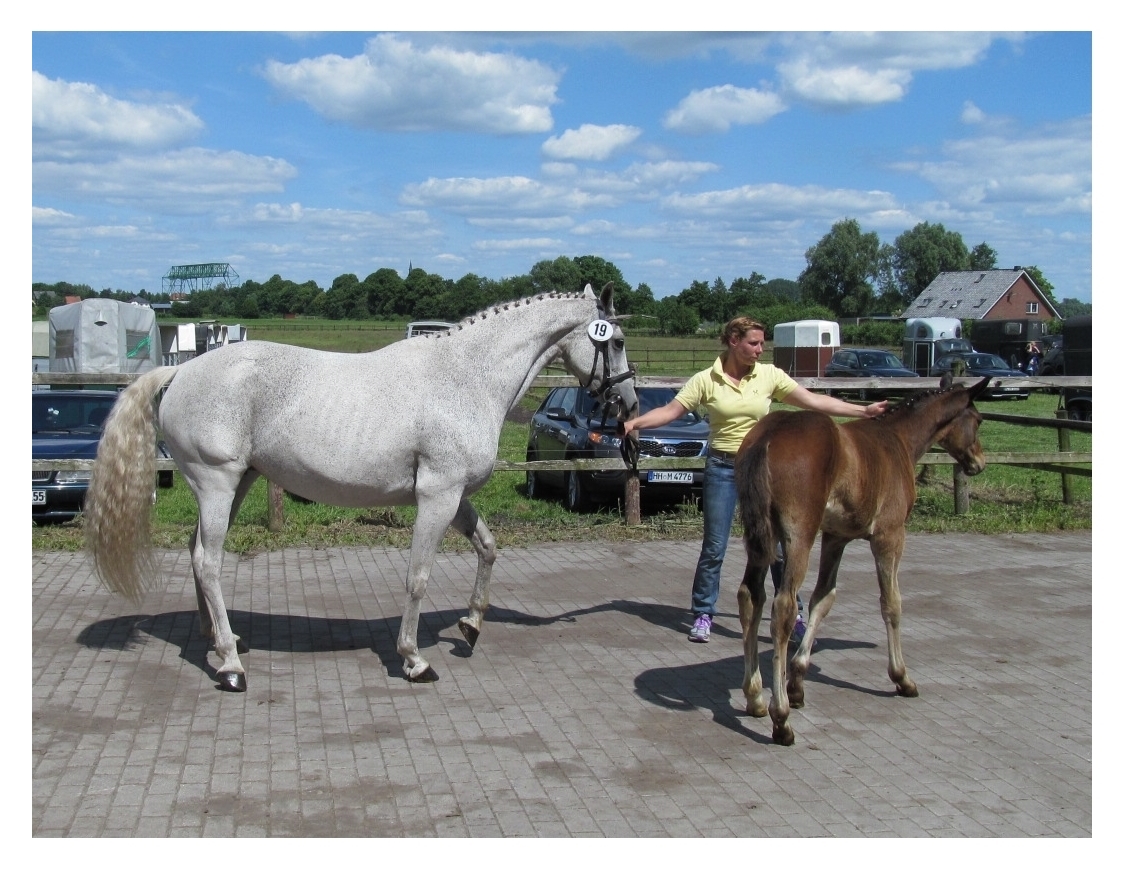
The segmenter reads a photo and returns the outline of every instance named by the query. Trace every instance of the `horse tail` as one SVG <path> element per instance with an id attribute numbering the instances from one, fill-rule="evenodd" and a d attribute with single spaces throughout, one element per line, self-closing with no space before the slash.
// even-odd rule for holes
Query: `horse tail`
<path id="1" fill-rule="evenodd" d="M 757 563 L 772 563 L 775 558 L 776 539 L 773 521 L 771 480 L 768 463 L 768 438 L 759 438 L 752 443 L 744 444 L 735 464 L 735 482 L 744 529 L 744 538 L 747 554 L 750 560 Z"/>
<path id="2" fill-rule="evenodd" d="M 84 505 L 85 541 L 99 579 L 107 589 L 138 604 L 145 590 L 156 584 L 157 573 L 151 547 L 150 523 L 156 475 L 156 397 L 177 373 L 176 367 L 161 367 L 145 373 L 118 397 L 104 428 Z"/>

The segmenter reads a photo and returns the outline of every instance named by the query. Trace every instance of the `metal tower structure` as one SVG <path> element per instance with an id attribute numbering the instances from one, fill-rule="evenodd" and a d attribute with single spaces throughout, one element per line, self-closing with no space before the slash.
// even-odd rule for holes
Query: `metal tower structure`
<path id="1" fill-rule="evenodd" d="M 198 289 L 210 290 L 217 283 L 223 283 L 228 290 L 240 286 L 240 279 L 236 271 L 227 263 L 206 263 L 204 264 L 181 265 L 172 267 L 162 278 L 162 292 L 170 294 L 179 294 L 190 293 Z"/>

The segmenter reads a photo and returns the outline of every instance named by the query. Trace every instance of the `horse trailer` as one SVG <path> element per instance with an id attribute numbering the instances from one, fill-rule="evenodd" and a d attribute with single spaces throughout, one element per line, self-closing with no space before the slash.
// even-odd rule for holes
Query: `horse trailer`
<path id="1" fill-rule="evenodd" d="M 1024 368 L 1029 359 L 1027 348 L 1030 343 L 1036 343 L 1043 354 L 1048 349 L 1049 321 L 1038 319 L 1009 319 L 1005 320 L 981 320 L 973 322 L 971 332 L 971 343 L 977 351 L 995 354 L 1005 360 L 1013 368 Z"/>
<path id="2" fill-rule="evenodd" d="M 902 358 L 905 367 L 917 372 L 922 377 L 931 376 L 931 370 L 934 363 L 943 356 L 952 353 L 969 353 L 973 351 L 973 347 L 963 336 L 961 321 L 955 318 L 930 317 L 928 318 L 910 318 L 906 320 L 903 343 Z"/>
<path id="3" fill-rule="evenodd" d="M 774 364 L 793 377 L 822 377 L 834 353 L 840 347 L 840 329 L 838 323 L 832 321 L 804 320 L 777 324 L 774 328 Z"/>

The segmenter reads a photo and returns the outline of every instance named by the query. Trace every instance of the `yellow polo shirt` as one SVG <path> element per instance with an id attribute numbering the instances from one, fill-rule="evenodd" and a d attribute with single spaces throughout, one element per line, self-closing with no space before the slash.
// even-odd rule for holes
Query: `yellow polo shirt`
<path id="1" fill-rule="evenodd" d="M 774 365 L 756 362 L 750 374 L 736 383 L 723 372 L 723 361 L 720 355 L 711 368 L 693 375 L 675 397 L 689 412 L 704 408 L 710 419 L 710 442 L 713 447 L 728 452 L 736 452 L 751 428 L 769 412 L 773 400 L 782 400 L 799 385 L 786 373 Z"/>

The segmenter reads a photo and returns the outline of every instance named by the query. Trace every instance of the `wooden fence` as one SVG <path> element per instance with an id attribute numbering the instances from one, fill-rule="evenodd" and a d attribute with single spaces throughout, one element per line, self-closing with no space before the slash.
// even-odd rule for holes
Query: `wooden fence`
<path id="1" fill-rule="evenodd" d="M 981 412 L 984 419 L 1024 426 L 1053 428 L 1058 432 L 1059 448 L 1057 452 L 1021 453 L 987 453 L 988 464 L 1026 466 L 1059 473 L 1062 480 L 1063 502 L 1072 503 L 1070 475 L 1092 477 L 1092 452 L 1075 452 L 1069 449 L 1069 432 L 1074 431 L 1092 432 L 1091 422 Z M 515 461 L 496 459 L 493 471 L 524 472 L 534 470 L 624 470 L 628 472 L 625 494 L 625 524 L 639 523 L 639 475 L 652 469 L 703 469 L 706 458 L 646 458 L 640 458 L 634 471 L 622 459 L 590 459 Z M 938 378 L 847 378 L 796 378 L 800 385 L 819 392 L 855 391 L 861 389 L 923 390 L 936 388 Z M 126 386 L 137 378 L 136 374 L 32 373 L 32 385 L 79 387 L 94 383 L 111 387 Z M 967 513 L 969 498 L 968 480 L 948 454 L 935 449 L 920 458 L 919 466 L 953 466 L 954 508 L 957 514 Z M 1092 388 L 1092 378 L 1051 376 L 1019 380 L 1032 389 Z M 93 460 L 33 460 L 33 471 L 54 470 L 90 470 Z M 270 528 L 276 530 L 283 525 L 282 490 L 270 482 Z M 570 374 L 549 372 L 535 379 L 532 390 L 578 383 Z M 686 381 L 685 377 L 648 376 L 638 378 L 638 385 L 679 387 Z M 165 459 L 156 462 L 157 470 L 177 470 L 174 461 Z M 960 378 L 961 383 L 972 384 L 977 378 Z"/>

